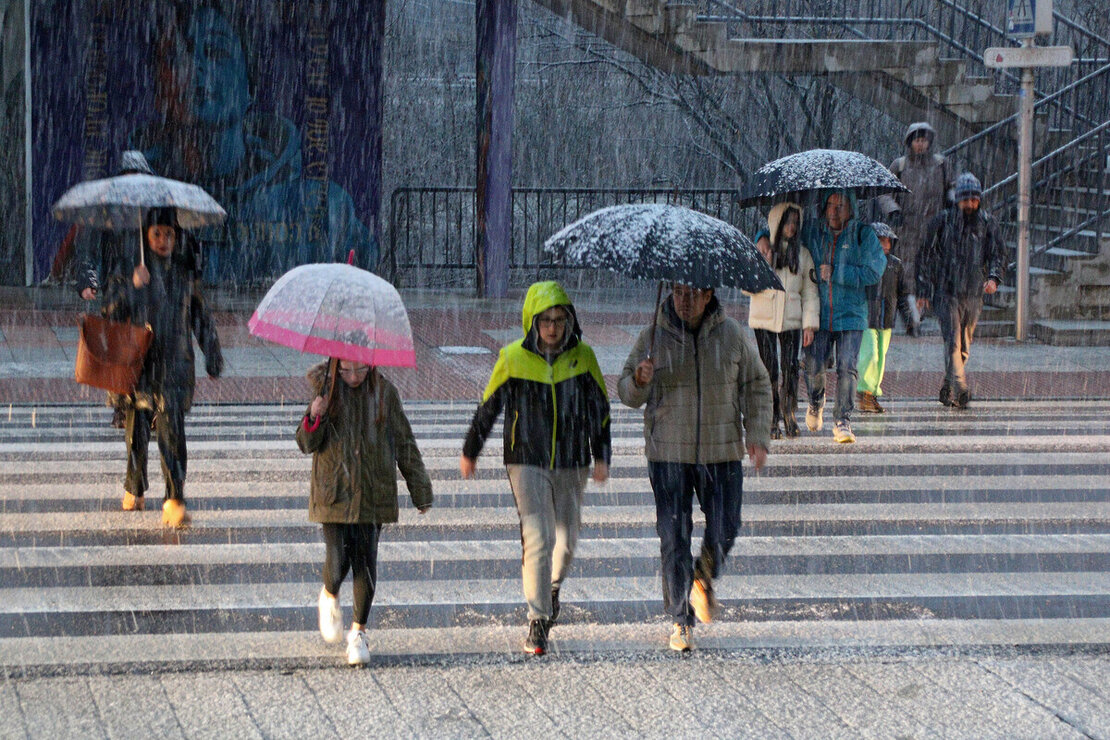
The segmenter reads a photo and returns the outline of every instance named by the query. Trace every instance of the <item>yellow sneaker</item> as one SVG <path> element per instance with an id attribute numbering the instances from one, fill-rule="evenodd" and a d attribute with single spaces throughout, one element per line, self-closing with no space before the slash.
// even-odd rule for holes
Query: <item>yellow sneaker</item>
<path id="1" fill-rule="evenodd" d="M 125 492 L 122 499 L 122 511 L 144 511 L 144 497 L 140 496 L 136 496 L 129 492 Z"/>
<path id="2" fill-rule="evenodd" d="M 175 528 L 184 528 L 189 526 L 191 522 L 191 518 L 187 511 L 183 501 L 172 499 L 168 499 L 163 503 L 162 525 Z"/>

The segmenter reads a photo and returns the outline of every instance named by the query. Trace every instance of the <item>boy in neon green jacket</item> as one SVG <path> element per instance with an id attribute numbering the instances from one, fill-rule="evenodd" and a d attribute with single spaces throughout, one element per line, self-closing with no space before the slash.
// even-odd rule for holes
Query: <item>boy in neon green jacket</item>
<path id="1" fill-rule="evenodd" d="M 559 591 L 573 556 L 580 528 L 582 497 L 592 460 L 594 481 L 606 481 L 611 453 L 608 392 L 594 353 L 583 341 L 573 304 L 557 281 L 533 283 L 526 296 L 523 309 L 524 338 L 503 347 L 465 439 L 459 468 L 464 479 L 473 476 L 479 453 L 497 418 L 504 409 L 504 460 L 519 514 L 523 549 L 522 572 L 525 597 L 528 605 L 529 629 L 524 651 L 539 655 L 547 651 L 547 634 L 559 614 Z"/>

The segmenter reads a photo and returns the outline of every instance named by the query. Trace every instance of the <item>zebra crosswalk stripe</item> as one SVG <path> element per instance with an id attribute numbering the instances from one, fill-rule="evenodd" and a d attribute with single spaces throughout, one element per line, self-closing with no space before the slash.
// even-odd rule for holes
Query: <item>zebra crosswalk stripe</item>
<path id="1" fill-rule="evenodd" d="M 1095 402 L 1073 412 L 1049 403 L 989 403 L 957 416 L 933 404 L 893 401 L 886 416 L 856 421 L 857 445 L 835 446 L 826 434 L 776 443 L 764 472 L 745 471 L 744 527 L 716 588 L 724 606 L 720 620 L 697 629 L 700 647 L 1105 644 L 1110 632 L 1110 443 L 1103 421 L 1110 404 Z M 194 665 L 335 664 L 343 657 L 313 631 L 323 543 L 305 513 L 311 459 L 297 451 L 291 435 L 302 405 L 198 406 L 189 418 L 190 467 L 186 490 L 195 525 L 183 533 L 160 528 L 158 512 L 119 512 L 124 456 L 122 434 L 107 427 L 107 410 L 88 406 L 11 407 L 0 418 L 0 670 L 10 673 Z M 476 481 L 458 479 L 458 454 L 473 404 L 427 402 L 407 405 L 438 499 L 427 516 L 416 515 L 401 484 L 401 521 L 385 529 L 380 552 L 378 592 L 371 615 L 371 648 L 386 656 L 516 651 L 525 627 L 517 520 L 494 435 L 484 452 Z M 614 407 L 614 457 L 610 482 L 587 486 L 582 537 L 563 595 L 564 613 L 552 634 L 554 651 L 663 650 L 668 626 L 662 612 L 653 497 L 646 478 L 640 412 Z M 156 464 L 150 465 L 153 500 L 162 485 Z M 349 610 L 349 584 L 340 596 Z"/>

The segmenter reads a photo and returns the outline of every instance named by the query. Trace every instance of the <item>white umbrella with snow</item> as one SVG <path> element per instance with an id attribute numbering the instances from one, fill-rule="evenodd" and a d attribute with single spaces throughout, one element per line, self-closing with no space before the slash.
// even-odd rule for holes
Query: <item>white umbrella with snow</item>
<path id="1" fill-rule="evenodd" d="M 771 205 L 785 200 L 800 201 L 806 195 L 827 189 L 854 190 L 858 198 L 864 199 L 895 192 L 908 192 L 907 188 L 880 162 L 859 152 L 827 149 L 813 149 L 787 156 L 765 164 L 752 174 L 742 192 L 740 206 Z"/>

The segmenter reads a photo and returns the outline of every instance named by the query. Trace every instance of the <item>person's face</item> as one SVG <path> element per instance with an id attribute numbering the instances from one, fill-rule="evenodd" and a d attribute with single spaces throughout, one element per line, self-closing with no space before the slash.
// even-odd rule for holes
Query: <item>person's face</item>
<path id="1" fill-rule="evenodd" d="M 701 320 L 707 307 L 713 296 L 713 289 L 699 289 L 680 284 L 675 284 L 672 289 L 673 304 L 677 315 L 686 323 L 692 325 L 697 325 Z"/>
<path id="2" fill-rule="evenodd" d="M 250 103 L 247 67 L 243 48 L 238 35 L 224 15 L 212 9 L 203 9 L 194 14 L 187 34 L 192 46 L 191 71 L 191 86 L 185 91 L 192 99 L 191 111 L 199 122 L 212 124 L 226 124 L 241 119 Z"/>
<path id="3" fill-rule="evenodd" d="M 339 372 L 342 379 L 349 387 L 354 388 L 358 386 L 365 381 L 370 369 L 369 365 L 353 361 L 341 360 L 339 364 Z"/>
<path id="4" fill-rule="evenodd" d="M 562 343 L 567 326 L 568 316 L 564 308 L 556 306 L 548 309 L 541 313 L 536 319 L 536 325 L 542 348 L 556 348 Z"/>
<path id="5" fill-rule="evenodd" d="M 176 234 L 174 228 L 168 225 L 153 225 L 148 227 L 146 232 L 148 244 L 153 252 L 162 257 L 169 257 L 172 253 L 175 247 Z"/>
<path id="6" fill-rule="evenodd" d="M 797 212 L 792 209 L 787 212 L 781 227 L 781 236 L 786 239 L 791 239 L 797 234 L 799 223 L 799 218 Z"/>
<path id="7" fill-rule="evenodd" d="M 914 154 L 920 155 L 926 153 L 930 147 L 930 142 L 928 136 L 918 136 L 911 140 L 911 149 Z"/>
<path id="8" fill-rule="evenodd" d="M 834 193 L 827 199 L 825 210 L 825 215 L 826 221 L 830 229 L 835 232 L 841 230 L 846 222 L 850 217 L 850 211 L 847 199 L 841 193 Z"/>
<path id="9" fill-rule="evenodd" d="M 882 247 L 884 254 L 890 254 L 892 247 L 892 240 L 888 237 L 879 237 L 879 241 Z"/>
<path id="10" fill-rule="evenodd" d="M 958 206 L 965 215 L 972 215 L 980 208 L 980 198 L 977 196 L 972 196 L 960 200 Z"/>

